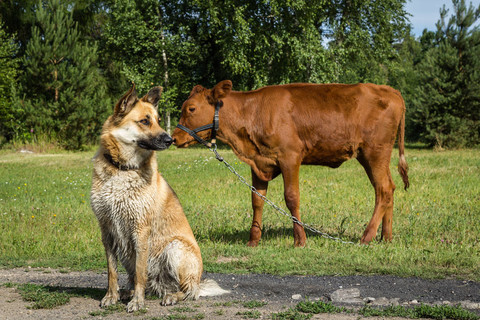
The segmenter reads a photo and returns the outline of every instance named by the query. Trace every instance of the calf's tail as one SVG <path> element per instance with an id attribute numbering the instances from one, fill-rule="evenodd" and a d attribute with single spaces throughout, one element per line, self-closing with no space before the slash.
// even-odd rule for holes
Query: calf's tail
<path id="1" fill-rule="evenodd" d="M 404 188 L 406 191 L 409 186 L 408 169 L 408 165 L 406 161 L 404 153 L 405 125 L 405 107 L 404 110 L 402 118 L 399 125 L 398 134 L 398 142 L 399 156 L 398 171 L 402 178 L 404 184 Z"/>

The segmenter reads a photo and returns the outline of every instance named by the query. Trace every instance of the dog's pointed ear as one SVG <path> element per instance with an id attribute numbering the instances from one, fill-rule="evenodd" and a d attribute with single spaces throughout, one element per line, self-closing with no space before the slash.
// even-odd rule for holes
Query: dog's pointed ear
<path id="1" fill-rule="evenodd" d="M 156 110 L 158 107 L 158 103 L 160 99 L 163 89 L 161 86 L 157 86 L 150 89 L 150 90 L 141 100 L 145 102 L 147 102 L 153 105 Z"/>
<path id="2" fill-rule="evenodd" d="M 117 115 L 123 115 L 127 114 L 131 110 L 138 100 L 137 94 L 135 89 L 135 85 L 136 84 L 132 83 L 132 86 L 128 92 L 124 94 L 120 100 L 117 103 L 114 109 L 114 114 Z"/>
<path id="3" fill-rule="evenodd" d="M 189 95 L 189 98 L 193 96 L 194 94 L 202 92 L 206 90 L 207 90 L 207 89 L 200 85 L 196 85 L 192 90 Z"/>
<path id="4" fill-rule="evenodd" d="M 220 82 L 211 90 L 211 92 L 209 96 L 209 101 L 212 103 L 217 103 L 217 102 L 225 97 L 231 92 L 232 88 L 232 82 L 229 80 L 224 80 Z"/>

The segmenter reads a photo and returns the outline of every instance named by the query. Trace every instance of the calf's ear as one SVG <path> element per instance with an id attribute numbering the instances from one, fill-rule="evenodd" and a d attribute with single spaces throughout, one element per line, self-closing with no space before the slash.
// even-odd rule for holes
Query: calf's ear
<path id="1" fill-rule="evenodd" d="M 157 86 L 150 89 L 150 90 L 141 100 L 145 102 L 147 102 L 153 105 L 156 110 L 158 107 L 158 103 L 160 99 L 163 89 L 161 86 Z"/>
<path id="2" fill-rule="evenodd" d="M 124 94 L 120 100 L 117 103 L 114 109 L 114 115 L 123 115 L 127 114 L 131 110 L 138 100 L 137 94 L 135 89 L 135 85 L 136 84 L 132 83 L 132 86 L 128 92 Z"/>
<path id="3" fill-rule="evenodd" d="M 211 102 L 215 103 L 219 100 L 224 98 L 225 97 L 231 92 L 232 88 L 232 82 L 229 80 L 224 80 L 220 82 L 211 90 L 210 98 Z"/>
<path id="4" fill-rule="evenodd" d="M 192 90 L 189 95 L 189 98 L 193 96 L 194 94 L 202 92 L 206 90 L 206 88 L 204 88 L 204 87 L 200 85 L 196 85 Z"/>

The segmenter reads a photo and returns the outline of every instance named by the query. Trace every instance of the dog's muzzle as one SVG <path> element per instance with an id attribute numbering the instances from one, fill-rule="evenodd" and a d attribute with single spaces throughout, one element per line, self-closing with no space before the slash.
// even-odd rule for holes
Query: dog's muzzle
<path id="1" fill-rule="evenodd" d="M 149 139 L 139 140 L 138 142 L 138 146 L 144 149 L 151 150 L 163 150 L 168 148 L 173 142 L 173 140 L 171 136 L 164 132 L 164 133 Z"/>

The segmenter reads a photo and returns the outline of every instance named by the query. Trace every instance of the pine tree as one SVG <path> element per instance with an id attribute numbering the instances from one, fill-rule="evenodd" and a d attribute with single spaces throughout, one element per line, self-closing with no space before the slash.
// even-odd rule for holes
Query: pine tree
<path id="1" fill-rule="evenodd" d="M 0 105 L 0 137 L 2 137 L 6 140 L 11 140 L 15 135 L 19 126 L 15 111 L 13 107 L 13 96 L 15 91 L 15 87 L 17 83 L 18 65 L 18 59 L 14 56 L 17 50 L 13 37 L 6 34 L 4 30 L 4 25 L 0 22 Z"/>
<path id="2" fill-rule="evenodd" d="M 425 57 L 418 66 L 421 86 L 419 87 L 418 94 L 414 102 L 415 114 L 413 118 L 423 129 L 421 136 L 424 142 L 441 147 L 462 147 L 478 145 L 480 141 L 480 68 L 480 30 L 473 26 L 478 19 L 480 12 L 480 7 L 475 10 L 471 5 L 467 8 L 464 0 L 453 0 L 454 14 L 446 21 L 448 10 L 444 7 L 440 13 L 440 19 L 437 23 L 437 30 L 433 40 L 430 33 L 424 33 L 424 37 L 429 39 L 420 39 L 422 43 L 432 47 L 425 52 Z"/>
<path id="3" fill-rule="evenodd" d="M 110 108 L 110 101 L 106 98 L 105 83 L 96 65 L 97 61 L 97 50 L 96 45 L 82 40 L 77 24 L 73 21 L 72 14 L 60 0 L 48 0 L 37 4 L 35 15 L 36 23 L 32 28 L 32 36 L 27 45 L 24 63 L 26 70 L 24 89 L 29 100 L 27 104 L 31 112 L 41 117 L 30 117 L 26 119 L 32 127 L 36 127 L 36 132 L 52 135 L 68 148 L 80 149 L 84 144 L 94 142 L 106 115 L 106 111 Z"/>

